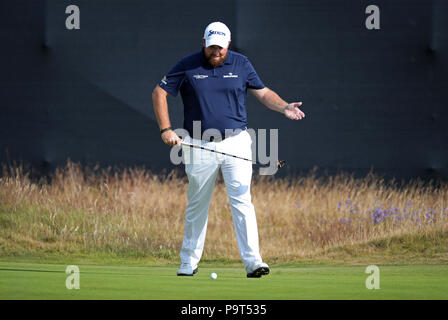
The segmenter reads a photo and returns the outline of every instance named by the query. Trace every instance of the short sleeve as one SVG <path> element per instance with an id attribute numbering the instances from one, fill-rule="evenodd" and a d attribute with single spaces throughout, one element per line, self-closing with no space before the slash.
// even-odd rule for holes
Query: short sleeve
<path id="1" fill-rule="evenodd" d="M 179 61 L 168 73 L 159 83 L 159 86 L 173 96 L 176 97 L 183 82 L 185 77 L 185 69 L 181 61 Z"/>
<path id="2" fill-rule="evenodd" d="M 247 76 L 247 87 L 251 89 L 263 89 L 265 86 L 259 77 L 254 68 L 248 59 L 246 59 L 245 64 L 245 68 Z"/>

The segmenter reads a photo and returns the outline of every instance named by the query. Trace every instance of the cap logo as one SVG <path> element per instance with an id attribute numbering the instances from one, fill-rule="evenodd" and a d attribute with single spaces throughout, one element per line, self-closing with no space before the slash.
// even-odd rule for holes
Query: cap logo
<path id="1" fill-rule="evenodd" d="M 218 31 L 209 30 L 209 33 L 207 37 L 209 37 L 214 34 L 223 35 L 221 36 L 226 36 L 226 34 L 224 32 Z"/>

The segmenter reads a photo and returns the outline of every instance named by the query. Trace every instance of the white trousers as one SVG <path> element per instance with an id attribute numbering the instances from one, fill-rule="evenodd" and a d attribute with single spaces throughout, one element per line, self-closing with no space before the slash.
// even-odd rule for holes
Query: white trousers
<path id="1" fill-rule="evenodd" d="M 247 272 L 251 272 L 262 261 L 259 251 L 259 244 L 257 224 L 255 212 L 251 199 L 250 188 L 252 173 L 252 162 L 204 150 L 186 146 L 182 146 L 186 172 L 189 182 L 187 190 L 188 203 L 185 216 L 185 230 L 182 248 L 180 253 L 181 263 L 188 264 L 195 268 L 198 264 L 202 256 L 206 234 L 209 208 L 211 199 L 219 169 L 221 169 L 229 201 L 241 259 Z M 206 148 L 250 159 L 252 155 L 251 146 L 252 142 L 251 137 L 247 131 L 243 131 L 220 142 L 209 142 L 193 139 L 188 136 L 184 139 L 185 142 Z"/>

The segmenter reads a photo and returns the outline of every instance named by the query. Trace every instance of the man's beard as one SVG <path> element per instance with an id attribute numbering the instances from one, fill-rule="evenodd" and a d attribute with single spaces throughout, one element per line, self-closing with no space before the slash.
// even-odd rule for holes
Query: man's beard
<path id="1" fill-rule="evenodd" d="M 216 67 L 220 66 L 225 60 L 228 54 L 228 50 L 224 56 L 213 56 L 211 55 L 207 56 L 206 54 L 206 58 L 208 62 L 211 66 Z"/>

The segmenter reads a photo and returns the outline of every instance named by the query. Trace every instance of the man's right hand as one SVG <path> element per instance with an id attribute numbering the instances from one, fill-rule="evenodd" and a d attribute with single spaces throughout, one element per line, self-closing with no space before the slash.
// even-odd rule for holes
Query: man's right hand
<path id="1" fill-rule="evenodd" d="M 179 145 L 181 144 L 182 140 L 173 130 L 169 130 L 162 133 L 161 136 L 164 143 L 170 146 Z"/>

